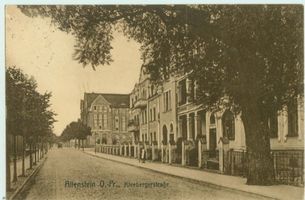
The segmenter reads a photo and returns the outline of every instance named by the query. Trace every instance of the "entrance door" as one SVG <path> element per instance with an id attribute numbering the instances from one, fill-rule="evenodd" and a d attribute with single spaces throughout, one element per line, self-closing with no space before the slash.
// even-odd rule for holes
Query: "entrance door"
<path id="1" fill-rule="evenodd" d="M 216 128 L 212 128 L 214 129 L 210 129 L 209 138 L 209 144 L 210 158 L 216 158 L 216 145 L 217 145 L 216 141 L 217 143 L 216 138 Z"/>

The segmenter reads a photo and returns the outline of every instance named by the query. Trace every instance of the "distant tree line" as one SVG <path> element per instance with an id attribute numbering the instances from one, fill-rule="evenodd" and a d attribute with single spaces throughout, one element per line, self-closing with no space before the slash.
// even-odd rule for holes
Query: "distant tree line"
<path id="1" fill-rule="evenodd" d="M 81 120 L 77 120 L 79 121 L 74 121 L 67 125 L 63 131 L 60 137 L 60 140 L 63 142 L 67 142 L 71 140 L 75 140 L 75 149 L 78 145 L 78 148 L 80 148 L 80 144 L 82 141 L 82 146 L 84 149 L 84 140 L 88 137 L 86 136 L 91 135 L 91 128 L 81 122 Z M 77 141 L 79 142 L 76 142 Z"/>
<path id="2" fill-rule="evenodd" d="M 17 181 L 17 159 L 19 155 L 22 159 L 22 176 L 25 176 L 25 158 L 28 154 L 30 157 L 30 170 L 47 150 L 48 146 L 57 141 L 57 137 L 52 131 L 55 113 L 50 108 L 50 103 L 51 93 L 47 92 L 42 94 L 37 91 L 37 83 L 33 77 L 30 77 L 14 66 L 14 67 L 6 67 L 6 136 L 7 180 L 7 189 L 10 190 L 10 167 L 11 159 L 13 160 L 14 170 L 13 177 L 13 181 Z"/>

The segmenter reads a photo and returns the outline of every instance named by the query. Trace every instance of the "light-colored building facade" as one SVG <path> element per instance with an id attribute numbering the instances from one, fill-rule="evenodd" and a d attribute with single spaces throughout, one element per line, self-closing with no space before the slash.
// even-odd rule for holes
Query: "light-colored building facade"
<path id="1" fill-rule="evenodd" d="M 136 143 L 140 142 L 143 144 L 151 145 L 153 144 L 160 148 L 162 144 L 166 144 L 170 141 L 175 141 L 177 138 L 177 132 L 176 107 L 175 108 L 176 100 L 176 88 L 175 86 L 176 82 L 174 78 L 172 78 L 166 81 L 161 85 L 154 84 L 150 79 L 149 75 L 148 75 L 141 71 L 139 81 L 135 86 L 130 95 L 130 119 L 128 129 L 133 135 L 134 141 Z"/>
<path id="2" fill-rule="evenodd" d="M 132 139 L 130 134 L 127 130 L 127 128 L 129 117 L 129 95 L 125 94 L 116 94 L 94 93 L 85 93 L 84 98 L 81 102 L 81 121 L 91 128 L 92 135 L 87 137 L 87 145 L 90 146 L 95 145 L 95 143 L 112 144 L 117 144 L 125 142 L 131 142 Z"/>
<path id="3" fill-rule="evenodd" d="M 198 159 L 193 159 L 191 155 L 194 152 L 198 158 L 198 142 L 200 139 L 202 152 L 202 167 L 220 170 L 222 172 L 228 170 L 227 162 L 233 162 L 227 160 L 233 158 L 240 153 L 246 153 L 245 131 L 240 114 L 235 114 L 228 108 L 224 108 L 213 112 L 205 110 L 203 105 L 196 103 L 197 97 L 196 91 L 197 87 L 196 82 L 192 81 L 188 74 L 177 76 L 172 76 L 161 84 L 157 85 L 150 80 L 148 75 L 141 72 L 139 80 L 130 95 L 130 112 L 132 121 L 137 123 L 137 128 L 130 122 L 129 131 L 134 134 L 135 141 L 139 141 L 150 146 L 153 142 L 159 149 L 168 148 L 168 143 L 176 145 L 177 149 L 175 151 L 180 155 L 181 142 L 184 141 L 184 148 L 188 150 L 188 154 L 184 156 L 186 165 L 198 165 Z M 303 114 L 304 110 L 303 103 L 304 99 L 301 96 L 294 104 L 287 106 L 276 114 L 274 118 L 269 119 L 269 124 L 272 131 L 270 142 L 272 151 L 304 151 L 304 119 Z M 180 163 L 181 156 L 175 156 Z M 163 156 L 169 156 L 164 153 Z M 165 161 L 168 162 L 168 157 Z"/>

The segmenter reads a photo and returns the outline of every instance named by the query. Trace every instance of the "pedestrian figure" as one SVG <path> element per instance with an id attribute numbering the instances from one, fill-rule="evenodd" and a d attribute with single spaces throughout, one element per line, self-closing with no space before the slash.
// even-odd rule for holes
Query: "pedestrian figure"
<path id="1" fill-rule="evenodd" d="M 141 151 L 141 159 L 143 163 L 145 163 L 146 153 L 144 148 L 142 148 Z"/>

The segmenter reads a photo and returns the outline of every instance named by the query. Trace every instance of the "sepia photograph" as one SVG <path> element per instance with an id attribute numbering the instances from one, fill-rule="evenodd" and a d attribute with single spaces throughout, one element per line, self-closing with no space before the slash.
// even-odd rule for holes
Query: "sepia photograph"
<path id="1" fill-rule="evenodd" d="M 93 200 L 97 199 L 142 200 L 264 200 L 270 199 L 287 200 L 304 200 L 304 4 L 176 4 L 84 5 L 5 5 L 4 11 L 5 49 L 5 144 L 6 193 L 3 199 L 18 200 Z"/>

